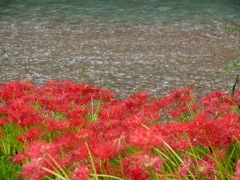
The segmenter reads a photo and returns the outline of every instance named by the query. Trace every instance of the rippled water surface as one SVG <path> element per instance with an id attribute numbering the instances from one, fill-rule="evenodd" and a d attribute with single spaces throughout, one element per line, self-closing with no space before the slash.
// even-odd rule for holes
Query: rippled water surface
<path id="1" fill-rule="evenodd" d="M 239 38 L 239 33 L 226 33 L 226 27 L 240 27 L 240 0 L 181 0 L 147 0 L 123 0 L 119 1 L 113 0 L 91 0 L 87 1 L 81 0 L 0 0 L 0 81 L 17 80 L 28 77 L 32 77 L 35 83 L 40 84 L 49 79 L 71 79 L 110 88 L 124 96 L 136 90 L 147 90 L 158 95 L 162 95 L 172 89 L 185 86 L 189 83 L 194 83 L 199 94 L 205 93 L 212 89 L 229 89 L 234 80 L 230 77 L 221 75 L 221 68 L 232 59 L 238 56 L 237 51 L 237 45 Z"/>

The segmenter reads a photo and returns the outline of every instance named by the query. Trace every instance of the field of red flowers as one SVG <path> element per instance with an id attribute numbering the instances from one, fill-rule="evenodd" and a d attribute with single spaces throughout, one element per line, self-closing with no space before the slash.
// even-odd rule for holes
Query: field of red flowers
<path id="1" fill-rule="evenodd" d="M 236 92 L 234 98 L 221 91 L 214 91 L 199 99 L 195 97 L 194 90 L 191 86 L 175 90 L 162 97 L 154 97 L 146 92 L 136 92 L 124 99 L 116 99 L 114 93 L 108 90 L 81 83 L 76 83 L 66 80 L 60 81 L 49 81 L 40 86 L 35 86 L 29 81 L 13 81 L 0 84 L 0 153 L 1 157 L 0 166 L 2 172 L 1 179 L 9 179 L 10 175 L 16 179 L 30 179 L 34 180 L 47 179 L 75 180 L 94 179 L 98 180 L 119 179 L 135 180 L 202 179 L 235 179 L 240 180 L 240 119 L 238 106 L 240 102 L 240 91 Z M 14 172 L 6 173 L 8 168 L 15 168 Z"/>

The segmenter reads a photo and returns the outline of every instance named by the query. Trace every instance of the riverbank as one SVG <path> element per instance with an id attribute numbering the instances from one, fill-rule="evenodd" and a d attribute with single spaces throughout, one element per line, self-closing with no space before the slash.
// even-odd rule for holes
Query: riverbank
<path id="1" fill-rule="evenodd" d="M 80 24 L 69 24 L 66 26 L 55 25 L 35 26 L 30 23 L 18 24 L 3 22 L 0 27 L 0 44 L 1 72 L 0 81 L 19 80 L 30 76 L 36 84 L 40 84 L 49 79 L 72 79 L 79 82 L 91 83 L 97 86 L 106 87 L 116 91 L 121 97 L 125 97 L 132 92 L 138 90 L 146 90 L 157 95 L 161 95 L 173 89 L 180 87 L 185 86 L 189 83 L 194 83 L 199 95 L 204 94 L 211 89 L 226 90 L 230 88 L 233 82 L 232 77 L 226 77 L 221 75 L 221 68 L 236 56 L 239 35 L 234 33 L 230 34 L 226 32 L 226 28 L 221 26 L 200 26 L 196 25 L 184 28 L 173 24 L 172 26 L 148 25 L 116 22 L 105 24 L 101 24 L 91 23 L 89 19 L 89 22 Z"/>

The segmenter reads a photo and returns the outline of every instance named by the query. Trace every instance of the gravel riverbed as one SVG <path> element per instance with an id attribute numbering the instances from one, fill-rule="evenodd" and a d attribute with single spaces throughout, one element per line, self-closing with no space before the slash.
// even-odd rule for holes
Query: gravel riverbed
<path id="1" fill-rule="evenodd" d="M 88 23 L 76 24 L 69 24 L 65 26 L 55 25 L 48 24 L 43 27 L 32 26 L 31 22 L 17 23 L 9 23 L 2 21 L 0 27 L 0 81 L 4 82 L 12 80 L 19 80 L 27 77 L 31 77 L 35 84 L 41 84 L 47 80 L 52 79 L 71 79 L 77 82 L 83 82 L 111 89 L 118 93 L 119 97 L 124 97 L 135 91 L 146 90 L 155 95 L 160 96 L 176 88 L 187 86 L 190 83 L 194 83 L 198 95 L 201 96 L 211 90 L 217 89 L 222 90 L 229 90 L 234 82 L 234 77 L 227 76 L 223 76 L 221 70 L 228 62 L 238 56 L 237 51 L 239 37 L 239 33 L 227 33 L 226 28 L 206 26 L 190 26 L 186 28 L 175 26 L 146 25 L 134 23 L 124 23 L 116 22 L 105 24 Z"/>

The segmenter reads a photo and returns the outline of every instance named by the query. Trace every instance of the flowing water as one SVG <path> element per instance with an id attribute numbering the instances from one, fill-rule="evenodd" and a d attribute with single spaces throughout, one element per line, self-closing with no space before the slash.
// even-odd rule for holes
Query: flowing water
<path id="1" fill-rule="evenodd" d="M 145 90 L 157 95 L 161 95 L 173 89 L 185 86 L 189 83 L 195 83 L 196 90 L 201 95 L 214 89 L 226 90 L 230 88 L 234 81 L 234 77 L 223 76 L 220 71 L 226 63 L 238 56 L 237 52 L 239 33 L 226 33 L 226 27 L 240 27 L 240 0 L 170 0 L 51 0 L 0 0 L 0 81 L 19 80 L 30 76 L 36 84 L 40 84 L 49 79 L 70 79 L 113 89 L 123 97 L 134 91 Z"/>

